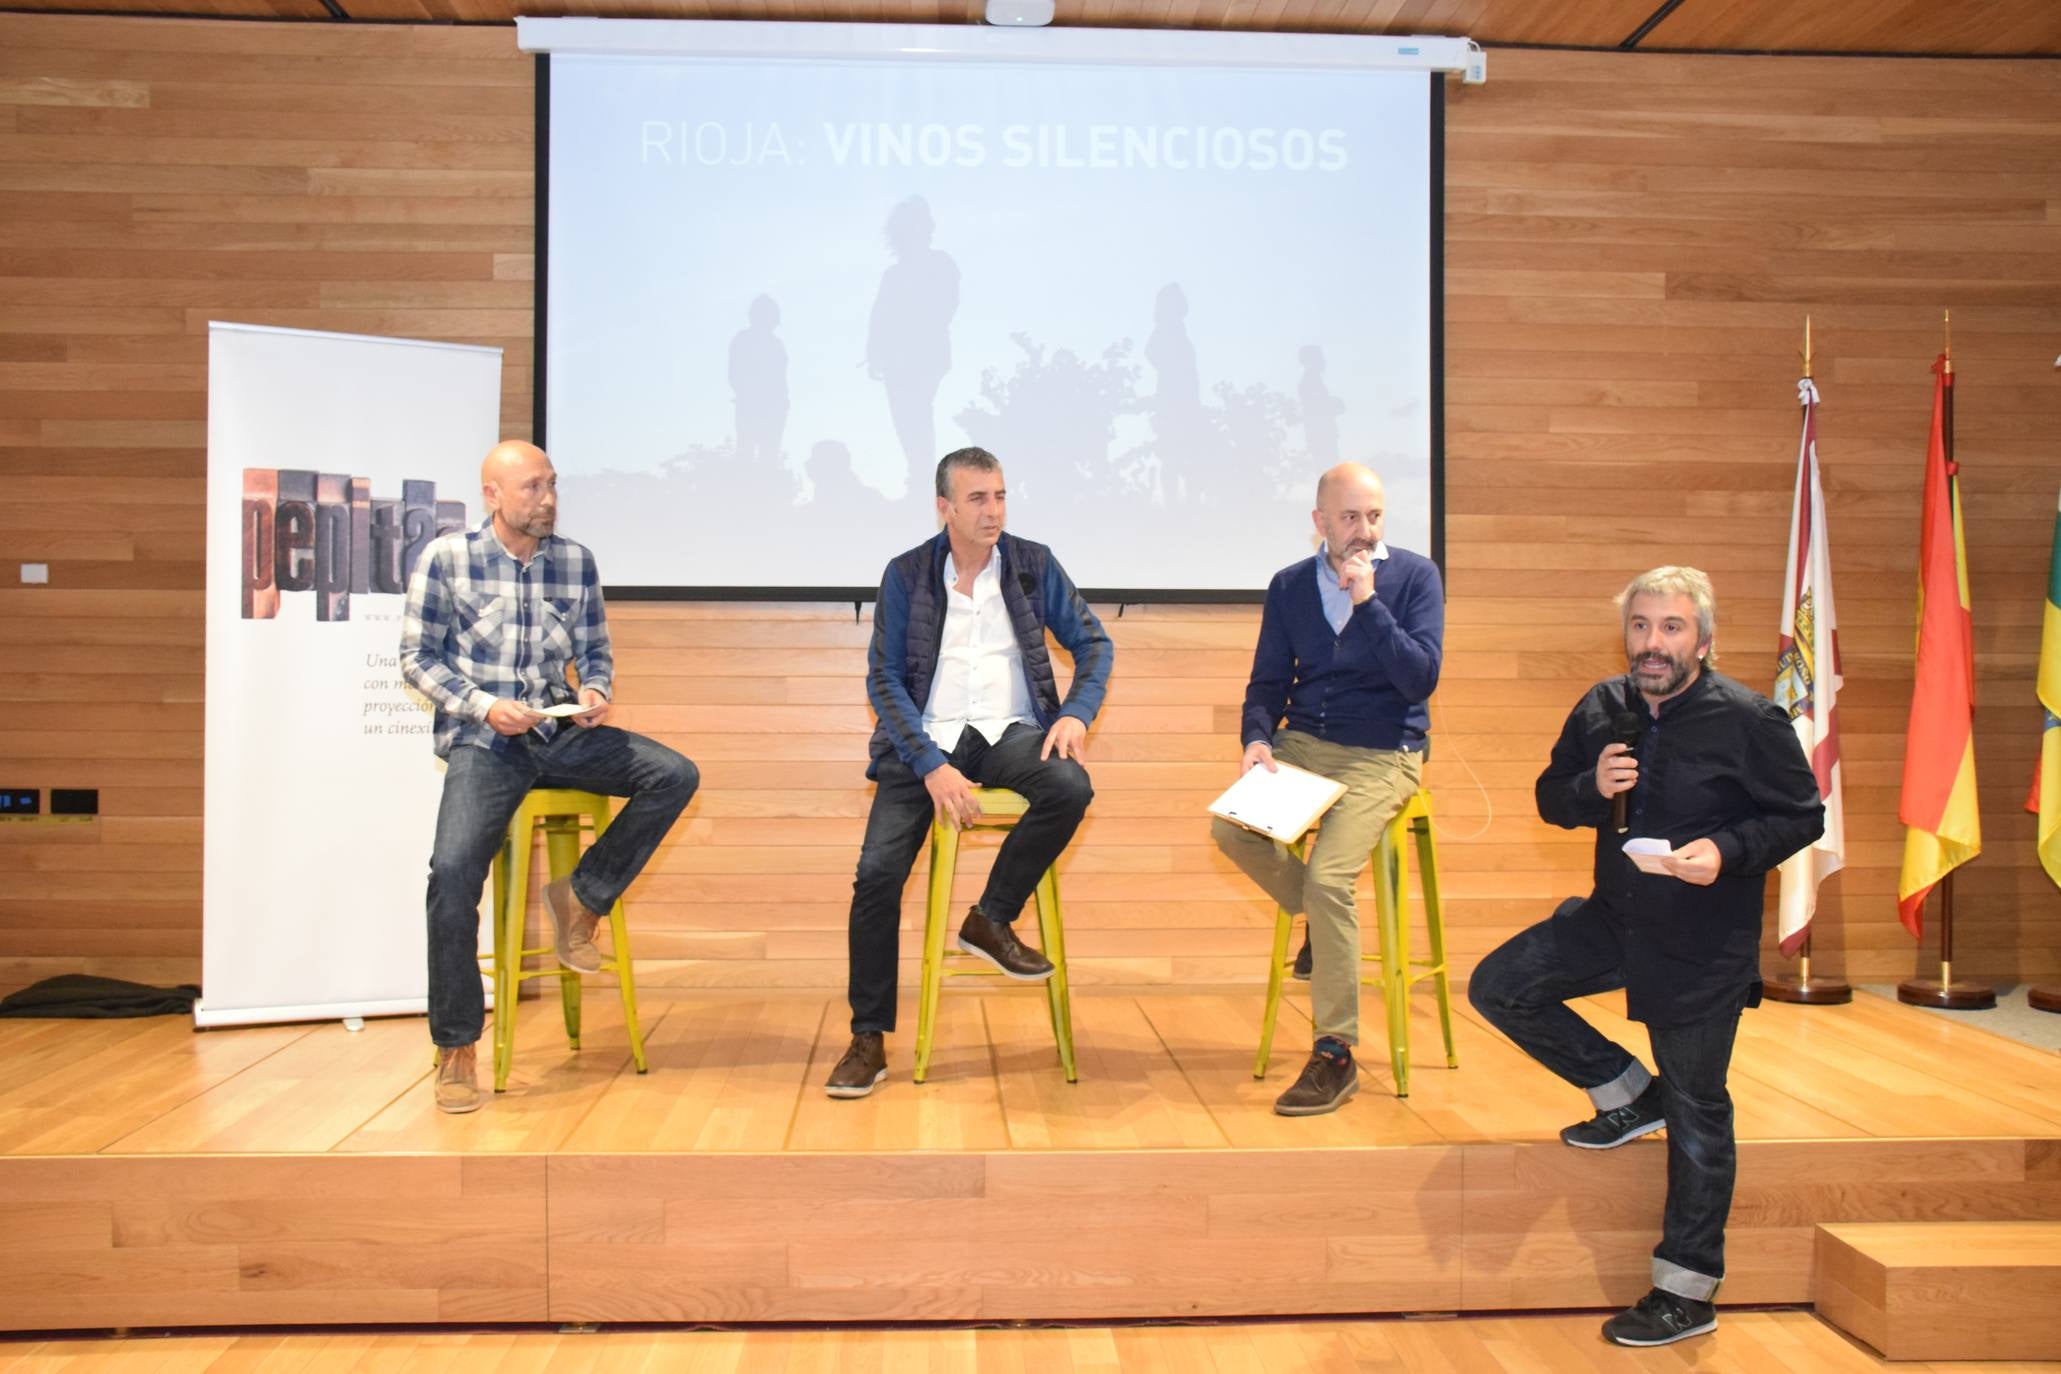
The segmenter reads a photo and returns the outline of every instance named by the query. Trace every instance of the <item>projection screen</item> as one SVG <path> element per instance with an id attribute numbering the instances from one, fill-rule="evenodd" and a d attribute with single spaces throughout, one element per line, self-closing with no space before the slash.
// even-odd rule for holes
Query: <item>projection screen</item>
<path id="1" fill-rule="evenodd" d="M 1386 479 L 1389 541 L 1437 556 L 1440 542 L 1438 75 L 1378 68 L 1396 44 L 1344 37 L 861 25 L 524 21 L 524 46 L 548 49 L 540 84 L 539 433 L 560 471 L 561 529 L 593 547 L 614 596 L 870 597 L 886 559 L 936 531 L 932 473 L 945 451 L 979 444 L 1005 465 L 1012 531 L 1052 545 L 1080 586 L 1105 599 L 1255 599 L 1273 571 L 1308 552 L 1314 477 L 1341 458 L 1368 462 Z M 570 51 L 539 33 L 584 22 L 584 32 L 632 35 Z"/>

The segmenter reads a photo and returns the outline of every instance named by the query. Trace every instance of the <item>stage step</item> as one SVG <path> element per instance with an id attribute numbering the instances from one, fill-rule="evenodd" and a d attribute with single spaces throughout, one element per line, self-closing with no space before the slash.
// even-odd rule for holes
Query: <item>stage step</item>
<path id="1" fill-rule="evenodd" d="M 2061 1360 L 2061 1221 L 1829 1223 L 1816 1229 L 1814 1295 L 1819 1315 L 1894 1360 Z"/>

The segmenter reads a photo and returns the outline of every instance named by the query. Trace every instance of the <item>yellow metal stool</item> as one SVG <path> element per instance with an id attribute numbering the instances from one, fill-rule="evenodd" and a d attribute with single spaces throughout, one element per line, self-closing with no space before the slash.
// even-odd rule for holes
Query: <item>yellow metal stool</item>
<path id="1" fill-rule="evenodd" d="M 582 986 L 579 972 L 555 964 L 555 951 L 548 941 L 542 949 L 523 947 L 531 848 L 536 828 L 544 831 L 549 875 L 553 881 L 570 874 L 580 859 L 582 833 L 590 830 L 597 839 L 606 830 L 611 814 L 611 798 L 601 794 L 567 789 L 530 790 L 512 818 L 494 865 L 494 953 L 481 962 L 491 962 L 495 997 L 494 1036 L 494 1089 L 504 1091 L 513 1056 L 518 986 L 523 980 L 558 978 L 568 1039 L 573 1050 L 580 1049 Z M 630 1049 L 638 1073 L 648 1069 L 637 1008 L 631 957 L 622 902 L 618 899 L 608 916 L 613 956 L 600 969 L 617 973 Z M 531 970 L 523 967 L 526 958 L 554 955 L 554 966 Z"/>
<path id="2" fill-rule="evenodd" d="M 1398 1097 L 1408 1096 L 1409 1052 L 1408 991 L 1415 982 L 1432 978 L 1448 1068 L 1456 1068 L 1442 911 L 1428 789 L 1419 789 L 1385 828 L 1372 856 L 1379 952 L 1362 955 L 1362 961 L 1379 963 L 1379 972 L 1361 983 L 1381 985 L 1387 1016 L 1391 1064 Z M 1288 952 L 1294 917 L 1277 908 L 1266 1005 L 1254 1076 L 1262 1079 L 1267 1068 L 1281 1000 L 1283 979 L 1294 963 Z M 1430 958 L 1413 962 L 1410 956 L 1407 908 L 1408 874 L 1406 835 L 1415 838 Z M 1307 838 L 1296 847 L 1299 854 L 1306 854 Z"/>
<path id="3" fill-rule="evenodd" d="M 1003 976 L 991 967 L 947 967 L 945 944 L 953 912 L 951 897 L 960 835 L 959 829 L 934 818 L 930 838 L 930 862 L 913 1081 L 925 1082 L 931 1056 L 942 980 L 948 976 Z M 1052 1023 L 1064 1076 L 1069 1083 L 1077 1081 L 1061 909 L 1055 871 L 1049 867 L 1033 890 L 1045 956 L 1055 968 L 1046 985 Z M 1004 789 L 976 788 L 971 791 L 982 813 L 972 829 L 1005 830 L 1028 811 L 1028 802 L 1020 794 Z M 972 955 L 956 954 L 949 957 L 978 964 Z"/>

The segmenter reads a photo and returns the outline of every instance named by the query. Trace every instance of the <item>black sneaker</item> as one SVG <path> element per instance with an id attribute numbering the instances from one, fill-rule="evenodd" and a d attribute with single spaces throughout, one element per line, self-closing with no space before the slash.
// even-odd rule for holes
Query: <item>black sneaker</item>
<path id="1" fill-rule="evenodd" d="M 1661 1092 L 1659 1081 L 1655 1080 L 1630 1104 L 1598 1113 L 1593 1119 L 1563 1129 L 1559 1136 L 1566 1145 L 1587 1149 L 1611 1149 L 1663 1128 L 1666 1123 L 1660 1106 Z"/>
<path id="2" fill-rule="evenodd" d="M 1681 1296 L 1656 1287 L 1631 1307 L 1604 1322 L 1600 1331 L 1606 1340 L 1617 1345 L 1637 1347 L 1660 1346 L 1715 1330 L 1715 1304 Z"/>
<path id="3" fill-rule="evenodd" d="M 1359 1083 L 1355 1061 L 1348 1050 L 1339 1053 L 1321 1047 L 1313 1051 L 1300 1076 L 1276 1101 L 1274 1112 L 1284 1116 L 1309 1116 L 1333 1112 L 1358 1091 Z"/>
<path id="4" fill-rule="evenodd" d="M 1012 924 L 993 922 L 977 904 L 971 908 L 959 932 L 957 942 L 960 950 L 981 958 L 1007 977 L 1021 981 L 1044 981 L 1054 973 L 1054 965 L 1038 951 L 1021 943 L 1015 935 Z"/>
<path id="5" fill-rule="evenodd" d="M 826 1093 L 833 1098 L 849 1099 L 867 1096 L 887 1075 L 883 1038 L 881 1032 L 858 1032 L 853 1035 L 850 1045 L 826 1082 Z"/>
<path id="6" fill-rule="evenodd" d="M 1295 981 L 1308 982 L 1312 975 L 1312 954 L 1310 941 L 1306 935 L 1293 964 L 1292 977 Z"/>

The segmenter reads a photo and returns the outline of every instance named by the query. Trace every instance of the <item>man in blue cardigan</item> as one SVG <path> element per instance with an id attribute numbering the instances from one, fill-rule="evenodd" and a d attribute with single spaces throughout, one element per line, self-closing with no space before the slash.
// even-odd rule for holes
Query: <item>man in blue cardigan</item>
<path id="1" fill-rule="evenodd" d="M 1306 913 L 1315 1045 L 1301 1076 L 1275 1102 L 1278 1114 L 1297 1116 L 1332 1112 L 1358 1090 L 1352 1047 L 1357 1043 L 1361 945 L 1354 888 L 1382 831 L 1420 785 L 1429 721 L 1426 703 L 1436 686 L 1442 660 L 1443 590 L 1437 566 L 1425 558 L 1382 542 L 1385 492 L 1375 472 L 1347 462 L 1329 469 L 1320 480 L 1312 520 L 1323 543 L 1318 554 L 1280 571 L 1269 585 L 1243 713 L 1241 774 L 1257 766 L 1275 770 L 1277 759 L 1345 784 L 1349 791 L 1325 815 L 1306 861 L 1262 835 L 1218 819 L 1212 826 L 1217 843 L 1283 910 Z"/>
<path id="2" fill-rule="evenodd" d="M 1097 619 L 1047 547 L 1006 534 L 1006 489 L 1000 462 L 983 448 L 964 448 L 944 456 L 935 471 L 940 534 L 891 561 L 881 581 L 868 654 L 867 692 L 877 718 L 868 775 L 878 783 L 857 868 L 849 924 L 851 1043 L 825 1085 L 832 1098 L 862 1098 L 887 1076 L 883 1036 L 895 1028 L 900 896 L 933 817 L 965 827 L 978 818 L 975 785 L 1014 790 L 1030 804 L 1001 846 L 980 900 L 971 908 L 958 934 L 957 946 L 1017 981 L 1041 981 L 1053 975 L 1051 962 L 1016 938 L 1012 924 L 1042 876 L 1077 830 L 1093 792 L 1082 762 L 1086 731 L 1104 699 L 1113 648 Z M 1073 656 L 1074 676 L 1063 702 L 1045 639 L 1047 630 Z"/>

